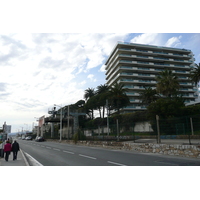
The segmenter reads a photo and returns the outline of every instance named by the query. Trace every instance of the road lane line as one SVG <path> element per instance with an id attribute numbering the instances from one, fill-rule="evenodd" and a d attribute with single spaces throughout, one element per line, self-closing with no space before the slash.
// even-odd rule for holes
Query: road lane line
<path id="1" fill-rule="evenodd" d="M 51 147 L 47 147 L 45 148 L 51 149 Z"/>
<path id="2" fill-rule="evenodd" d="M 74 154 L 74 152 L 67 151 L 63 151 L 63 152 L 71 154 Z"/>
<path id="3" fill-rule="evenodd" d="M 91 157 L 86 155 L 79 154 L 79 156 L 80 156 L 92 159 L 97 159 L 95 157 Z"/>
<path id="4" fill-rule="evenodd" d="M 114 162 L 110 161 L 106 161 L 109 163 L 122 166 L 126 166 L 126 165 Z"/>
<path id="5" fill-rule="evenodd" d="M 60 149 L 53 148 L 53 150 L 60 151 Z"/>

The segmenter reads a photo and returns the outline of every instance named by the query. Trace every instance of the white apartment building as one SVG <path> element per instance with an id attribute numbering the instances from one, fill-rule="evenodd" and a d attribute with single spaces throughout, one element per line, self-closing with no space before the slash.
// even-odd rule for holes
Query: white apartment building
<path id="1" fill-rule="evenodd" d="M 172 71 L 178 78 L 180 86 L 180 91 L 184 98 L 186 103 L 194 102 L 197 97 L 197 89 L 188 78 L 191 69 L 193 68 L 195 59 L 194 60 L 194 55 L 191 50 L 175 48 L 131 43 L 122 42 L 118 42 L 105 63 L 106 67 L 106 78 L 108 86 L 112 86 L 115 82 L 122 83 L 130 90 L 127 93 L 131 103 L 128 107 L 122 109 L 121 113 L 125 113 L 132 112 L 139 110 L 146 110 L 146 108 L 141 102 L 139 93 L 143 91 L 145 87 L 150 87 L 154 90 L 156 87 L 156 77 L 162 70 L 168 69 Z"/>

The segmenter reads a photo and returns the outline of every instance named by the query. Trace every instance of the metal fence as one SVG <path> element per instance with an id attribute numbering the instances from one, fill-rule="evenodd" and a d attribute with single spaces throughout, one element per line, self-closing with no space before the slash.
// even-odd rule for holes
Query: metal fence
<path id="1" fill-rule="evenodd" d="M 86 136 L 85 139 L 88 140 L 108 140 L 121 141 L 132 140 L 136 142 L 140 139 L 154 139 L 158 141 L 159 138 L 164 139 L 181 139 L 196 138 L 200 138 L 200 115 L 193 116 L 185 116 L 178 118 L 173 118 L 163 119 L 159 117 L 157 119 L 149 121 L 133 122 L 128 122 L 124 124 L 118 123 L 116 120 L 116 123 L 108 126 L 99 126 L 94 128 L 90 128 L 82 129 L 82 133 Z"/>

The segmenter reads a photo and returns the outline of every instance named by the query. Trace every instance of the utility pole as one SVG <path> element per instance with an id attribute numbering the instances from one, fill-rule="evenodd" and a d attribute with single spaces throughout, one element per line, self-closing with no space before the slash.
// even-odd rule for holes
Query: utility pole
<path id="1" fill-rule="evenodd" d="M 117 127 L 117 141 L 119 141 L 119 130 L 118 119 L 116 119 Z"/>
<path id="2" fill-rule="evenodd" d="M 67 124 L 68 130 L 68 141 L 69 139 L 69 104 L 68 107 L 68 126 Z"/>
<path id="3" fill-rule="evenodd" d="M 157 128 L 157 132 L 158 136 L 157 143 L 160 144 L 161 143 L 160 138 L 160 132 L 159 121 L 159 117 L 160 116 L 156 115 Z"/>
<path id="4" fill-rule="evenodd" d="M 108 100 L 106 100 L 107 114 L 107 133 L 109 136 L 109 124 L 108 111 Z"/>
<path id="5" fill-rule="evenodd" d="M 61 106 L 54 104 L 54 106 L 56 106 L 60 107 L 60 143 L 62 140 L 62 104 Z"/>

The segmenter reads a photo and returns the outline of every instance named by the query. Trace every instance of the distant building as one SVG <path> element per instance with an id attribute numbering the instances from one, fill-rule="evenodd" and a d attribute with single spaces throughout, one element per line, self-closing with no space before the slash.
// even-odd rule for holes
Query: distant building
<path id="1" fill-rule="evenodd" d="M 180 86 L 180 92 L 185 100 L 185 103 L 190 103 L 194 102 L 198 95 L 197 89 L 192 83 L 189 79 L 189 75 L 191 70 L 194 66 L 194 55 L 191 50 L 175 48 L 150 45 L 139 44 L 122 42 L 118 42 L 105 63 L 106 67 L 106 75 L 107 85 L 112 86 L 115 82 L 125 84 L 125 88 L 130 90 L 126 93 L 129 98 L 131 104 L 121 110 L 121 113 L 125 113 L 143 110 L 146 110 L 146 107 L 142 103 L 140 99 L 140 92 L 144 91 L 145 87 L 150 87 L 155 90 L 157 84 L 156 77 L 162 70 L 168 69 L 172 71 L 178 78 Z"/>
<path id="2" fill-rule="evenodd" d="M 6 122 L 4 122 L 3 127 L 3 132 L 6 134 L 11 133 L 11 125 L 7 125 Z"/>

